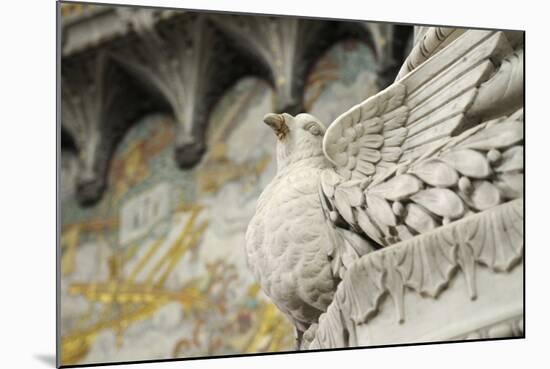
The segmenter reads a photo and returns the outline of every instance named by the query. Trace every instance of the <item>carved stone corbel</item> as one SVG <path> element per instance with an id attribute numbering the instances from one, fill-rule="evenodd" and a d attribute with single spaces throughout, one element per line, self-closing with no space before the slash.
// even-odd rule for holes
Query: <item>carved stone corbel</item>
<path id="1" fill-rule="evenodd" d="M 64 26 L 70 27 L 72 44 L 63 49 L 63 128 L 74 142 L 78 152 L 79 170 L 76 193 L 82 205 L 92 204 L 99 199 L 106 185 L 105 178 L 111 154 L 119 140 L 132 123 L 128 117 L 138 118 L 137 111 L 159 110 L 172 112 L 176 120 L 175 158 L 180 168 L 189 168 L 197 164 L 206 149 L 205 137 L 210 113 L 215 103 L 235 81 L 245 75 L 256 76 L 268 81 L 275 89 L 277 111 L 299 112 L 303 110 L 303 94 L 308 72 L 316 60 L 330 47 L 340 40 L 353 38 L 365 41 L 376 54 L 380 78 L 380 87 L 385 87 L 395 72 L 395 26 L 350 22 L 326 21 L 271 17 L 210 14 L 134 8 L 118 8 L 100 13 L 102 18 L 117 26 L 102 30 L 101 36 L 88 39 L 85 35 L 99 25 L 90 20 L 82 19 Z"/>
<path id="2" fill-rule="evenodd" d="M 61 76 L 61 113 L 62 127 L 66 137 L 73 143 L 78 155 L 78 167 L 76 179 L 76 197 L 81 205 L 91 205 L 100 199 L 105 189 L 107 172 L 110 159 L 116 145 L 136 117 L 152 108 L 152 102 L 124 72 L 112 62 L 106 51 L 93 49 L 65 58 L 62 65 Z M 134 104 L 138 100 L 141 104 Z"/>
<path id="3" fill-rule="evenodd" d="M 303 111 L 303 94 L 307 75 L 314 62 L 331 46 L 338 41 L 354 37 L 364 40 L 375 50 L 374 42 L 370 36 L 370 28 L 359 22 L 346 22 L 311 20 L 287 17 L 254 17 L 239 15 L 211 15 L 210 17 L 217 26 L 234 40 L 244 53 L 252 55 L 259 64 L 263 65 L 266 72 L 259 76 L 271 84 L 275 92 L 275 111 L 295 114 Z"/>
<path id="4" fill-rule="evenodd" d="M 209 25 L 204 16 L 193 13 L 185 13 L 165 19 L 159 19 L 154 11 L 140 11 L 138 17 L 125 17 L 135 31 L 133 42 L 128 43 L 129 47 L 114 51 L 116 59 L 155 93 L 166 101 L 171 108 L 177 123 L 175 143 L 175 159 L 181 168 L 192 168 L 199 161 L 206 149 L 205 136 L 210 112 L 213 106 L 231 84 L 252 68 L 246 59 L 236 53 L 217 30 Z"/>
<path id="5" fill-rule="evenodd" d="M 105 68 L 105 54 L 99 53 L 89 57 L 86 61 L 82 58 L 76 62 L 64 61 L 62 68 L 62 125 L 72 138 L 78 150 L 78 171 L 76 183 L 77 189 L 76 194 L 80 203 L 87 204 L 98 198 L 105 187 L 105 165 L 107 161 L 106 154 L 102 147 L 104 142 L 101 133 L 103 111 L 108 104 L 103 93 L 104 82 L 103 75 Z"/>

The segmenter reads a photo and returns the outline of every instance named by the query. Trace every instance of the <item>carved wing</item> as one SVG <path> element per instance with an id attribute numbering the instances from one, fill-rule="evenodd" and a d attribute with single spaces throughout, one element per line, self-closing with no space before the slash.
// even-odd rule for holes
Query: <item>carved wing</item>
<path id="1" fill-rule="evenodd" d="M 510 40 L 504 32 L 471 30 L 463 32 L 440 32 L 437 27 L 427 30 L 423 40 L 419 41 L 409 56 L 418 59 L 423 50 L 432 50 L 418 66 L 408 60 L 406 69 L 411 70 L 385 90 L 355 106 L 336 119 L 326 132 L 323 144 L 325 155 L 335 166 L 322 173 L 321 189 L 330 222 L 337 227 L 347 229 L 374 241 L 380 246 L 386 246 L 410 238 L 471 214 L 488 209 L 508 200 L 523 196 L 523 45 L 517 40 Z M 446 35 L 452 37 L 451 41 L 440 40 Z M 425 45 L 437 41 L 437 46 Z"/>
<path id="2" fill-rule="evenodd" d="M 365 239 L 356 232 L 342 227 L 338 227 L 331 218 L 331 214 L 335 214 L 332 210 L 334 205 L 328 202 L 329 199 L 323 194 L 323 190 L 321 187 L 319 191 L 322 207 L 325 215 L 326 229 L 329 235 L 331 241 L 328 247 L 327 253 L 331 261 L 331 269 L 334 276 L 343 279 L 345 273 L 353 264 L 357 260 L 362 256 L 372 251 L 376 250 L 375 244 Z"/>

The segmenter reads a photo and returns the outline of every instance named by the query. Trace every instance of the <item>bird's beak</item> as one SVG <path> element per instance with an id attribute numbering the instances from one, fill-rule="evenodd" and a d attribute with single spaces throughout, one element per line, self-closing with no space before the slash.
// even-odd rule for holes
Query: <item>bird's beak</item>
<path id="1" fill-rule="evenodd" d="M 265 115 L 263 121 L 274 130 L 279 140 L 281 140 L 285 138 L 289 131 L 288 125 L 286 124 L 285 117 L 281 114 L 276 114 L 270 113 Z"/>

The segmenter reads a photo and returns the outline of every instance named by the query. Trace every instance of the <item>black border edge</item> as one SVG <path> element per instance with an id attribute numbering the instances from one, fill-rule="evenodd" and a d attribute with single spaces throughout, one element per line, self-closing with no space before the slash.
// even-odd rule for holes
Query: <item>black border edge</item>
<path id="1" fill-rule="evenodd" d="M 60 79 L 61 74 L 61 1 L 55 1 L 56 37 L 56 67 L 55 71 L 56 79 L 55 85 L 56 107 L 56 199 L 56 262 L 56 305 L 55 309 L 56 313 L 55 321 L 56 327 L 55 367 L 61 368 L 61 293 L 60 289 L 61 277 L 60 279 L 61 247 L 60 239 L 61 233 L 61 207 L 60 202 L 61 158 L 61 85 Z"/>

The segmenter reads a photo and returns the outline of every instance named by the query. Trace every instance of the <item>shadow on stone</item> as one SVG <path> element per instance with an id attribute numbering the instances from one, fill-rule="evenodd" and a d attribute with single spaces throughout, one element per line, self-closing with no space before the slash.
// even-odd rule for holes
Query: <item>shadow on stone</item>
<path id="1" fill-rule="evenodd" d="M 196 141 L 194 142 L 178 145 L 175 148 L 175 159 L 180 169 L 190 169 L 194 167 L 199 162 L 206 150 L 206 147 L 204 143 L 200 141 Z"/>

